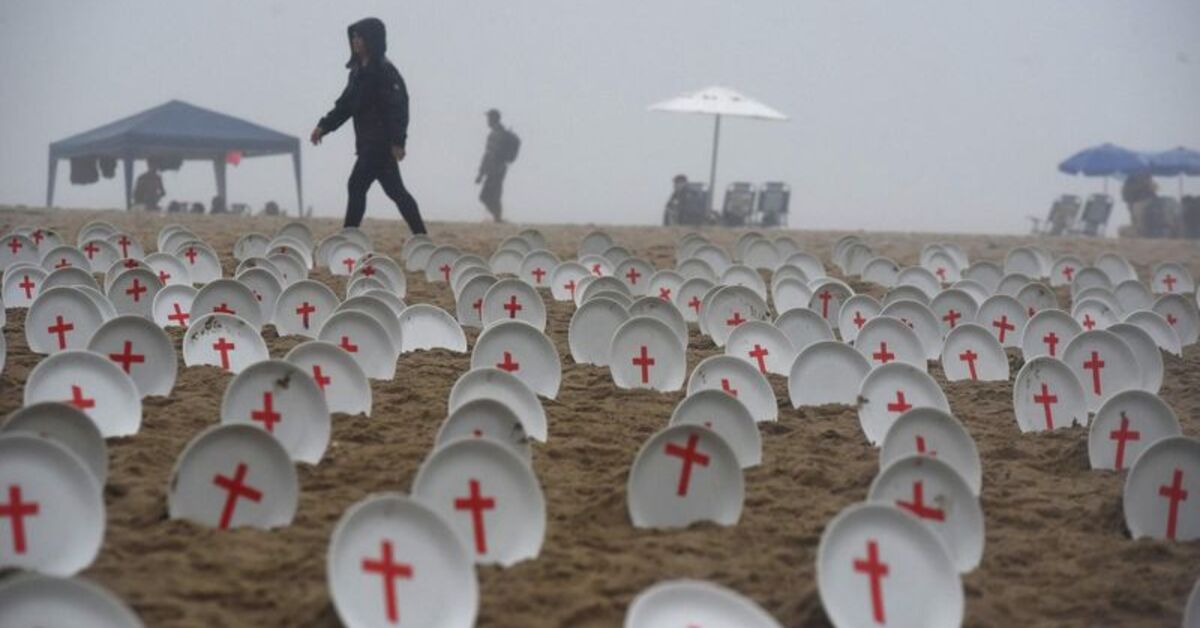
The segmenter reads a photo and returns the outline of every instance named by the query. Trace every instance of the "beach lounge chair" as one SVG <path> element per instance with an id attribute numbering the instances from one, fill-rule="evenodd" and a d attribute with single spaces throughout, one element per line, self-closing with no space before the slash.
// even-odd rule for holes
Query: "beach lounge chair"
<path id="1" fill-rule="evenodd" d="M 727 226 L 742 226 L 748 224 L 755 207 L 756 192 L 752 184 L 745 182 L 733 182 L 727 187 L 722 210 L 722 221 Z"/>
<path id="2" fill-rule="evenodd" d="M 788 223 L 787 217 L 790 203 L 790 187 L 784 182 L 765 182 L 759 192 L 758 196 L 757 211 L 752 220 L 753 224 L 770 227 L 784 225 Z"/>
<path id="3" fill-rule="evenodd" d="M 1089 197 L 1077 226 L 1068 232 L 1072 234 L 1093 237 L 1104 237 L 1107 224 L 1113 208 L 1113 201 L 1107 194 L 1094 194 Z"/>
<path id="4" fill-rule="evenodd" d="M 709 224 L 709 196 L 704 184 L 699 182 L 690 182 L 685 185 L 680 206 L 674 211 L 668 210 L 664 212 L 664 225 L 691 225 L 696 226 Z"/>
<path id="5" fill-rule="evenodd" d="M 1058 236 L 1067 233 L 1074 225 L 1080 210 L 1079 198 L 1075 195 L 1065 194 L 1055 200 L 1044 222 L 1039 218 L 1033 215 L 1028 217 L 1032 222 L 1031 234 L 1040 235 Z"/>

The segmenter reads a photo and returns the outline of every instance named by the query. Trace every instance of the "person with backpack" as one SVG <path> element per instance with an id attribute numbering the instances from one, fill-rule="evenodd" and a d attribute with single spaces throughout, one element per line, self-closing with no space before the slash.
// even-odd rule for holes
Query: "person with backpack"
<path id="1" fill-rule="evenodd" d="M 497 223 L 502 222 L 502 204 L 501 199 L 504 180 L 508 166 L 515 161 L 519 153 L 520 141 L 516 134 L 502 125 L 500 111 L 491 108 L 486 114 L 490 131 L 487 138 L 484 153 L 475 182 L 482 185 L 479 198 Z"/>
<path id="2" fill-rule="evenodd" d="M 397 69 L 386 57 L 386 30 L 383 22 L 375 18 L 367 18 L 348 26 L 351 54 L 346 66 L 350 70 L 347 86 L 337 100 L 332 110 L 319 121 L 310 138 L 314 145 L 319 145 L 323 136 L 334 131 L 352 117 L 354 123 L 357 159 L 348 181 L 348 200 L 344 226 L 358 227 L 365 212 L 367 190 L 377 179 L 388 196 L 396 205 L 413 234 L 425 234 L 426 230 L 416 201 L 404 186 L 397 163 L 405 158 L 409 109 L 409 101 L 405 82 Z"/>

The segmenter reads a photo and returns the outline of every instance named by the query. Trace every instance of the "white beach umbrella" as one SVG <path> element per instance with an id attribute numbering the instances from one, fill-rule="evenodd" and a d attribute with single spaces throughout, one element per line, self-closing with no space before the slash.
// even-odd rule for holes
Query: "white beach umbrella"
<path id="1" fill-rule="evenodd" d="M 682 113 L 689 113 L 713 115 L 715 119 L 710 175 L 710 201 L 715 192 L 714 188 L 721 120 L 722 116 L 731 116 L 783 121 L 789 119 L 784 114 L 762 103 L 747 97 L 729 88 L 718 86 L 711 86 L 698 91 L 684 94 L 675 98 L 652 105 L 649 110 Z"/>

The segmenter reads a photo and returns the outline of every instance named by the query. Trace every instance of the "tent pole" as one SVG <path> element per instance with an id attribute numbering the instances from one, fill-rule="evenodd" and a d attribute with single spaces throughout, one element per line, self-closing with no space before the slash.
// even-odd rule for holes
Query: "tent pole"
<path id="1" fill-rule="evenodd" d="M 123 160 L 123 167 L 126 211 L 132 208 L 133 169 L 134 161 L 132 157 L 125 157 Z"/>
<path id="2" fill-rule="evenodd" d="M 293 151 L 293 162 L 298 204 L 297 216 L 304 217 L 304 210 L 302 190 L 301 179 L 301 157 L 299 147 Z"/>
<path id="3" fill-rule="evenodd" d="M 48 173 L 48 179 L 46 203 L 46 207 L 52 207 L 56 181 L 57 159 L 53 153 L 51 153 L 49 158 Z"/>
<path id="4" fill-rule="evenodd" d="M 721 114 L 715 115 L 713 143 L 710 171 L 709 210 L 713 210 L 713 205 L 715 201 L 715 180 L 719 142 Z"/>
<path id="5" fill-rule="evenodd" d="M 228 212 L 229 202 L 226 193 L 226 165 L 224 156 L 214 158 L 213 164 L 217 190 L 217 194 Z M 212 209 L 210 206 L 210 213 Z"/>

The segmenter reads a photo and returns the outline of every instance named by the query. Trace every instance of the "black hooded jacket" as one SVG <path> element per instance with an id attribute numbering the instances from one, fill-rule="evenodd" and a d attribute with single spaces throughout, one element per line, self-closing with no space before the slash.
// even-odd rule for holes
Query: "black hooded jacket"
<path id="1" fill-rule="evenodd" d="M 347 86 L 337 100 L 332 110 L 317 123 L 324 133 L 331 133 L 353 116 L 356 138 L 356 149 L 358 153 L 386 151 L 392 146 L 406 147 L 409 112 L 408 107 L 409 101 L 405 82 L 397 69 L 386 57 L 386 31 L 383 22 L 375 18 L 366 18 L 349 26 L 347 32 L 350 39 L 356 32 L 364 39 L 370 60 L 364 67 L 352 52 L 346 65 L 350 70 Z"/>

